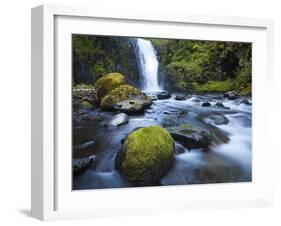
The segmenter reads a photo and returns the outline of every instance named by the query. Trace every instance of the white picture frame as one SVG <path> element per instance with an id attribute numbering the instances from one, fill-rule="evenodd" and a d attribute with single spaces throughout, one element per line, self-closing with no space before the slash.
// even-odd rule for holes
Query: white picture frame
<path id="1" fill-rule="evenodd" d="M 43 220 L 49 220 L 121 215 L 175 211 L 194 209 L 240 207 L 272 205 L 273 199 L 273 181 L 272 176 L 273 150 L 269 148 L 267 124 L 267 110 L 271 102 L 267 99 L 272 91 L 273 81 L 273 24 L 272 20 L 260 19 L 216 16 L 188 15 L 165 12 L 161 13 L 107 10 L 78 7 L 50 5 L 44 5 L 32 9 L 32 187 L 31 213 L 33 217 Z M 68 117 L 61 117 L 69 114 L 71 87 L 67 85 L 71 80 L 69 61 L 60 61 L 60 59 L 70 59 L 70 48 L 67 41 L 71 32 L 92 34 L 88 27 L 96 28 L 96 34 L 142 37 L 169 37 L 216 40 L 252 41 L 255 46 L 253 53 L 253 106 L 253 181 L 249 183 L 239 183 L 172 186 L 136 188 L 79 191 L 72 192 L 69 179 L 71 172 L 66 172 L 71 168 L 69 160 L 70 144 L 69 136 L 71 128 L 67 123 Z M 179 31 L 187 28 L 193 31 L 188 38 L 186 33 Z M 60 48 L 65 48 L 64 54 L 60 55 Z M 64 130 L 66 135 L 60 136 Z M 67 160 L 62 162 L 64 155 Z M 65 107 L 60 107 L 63 102 Z"/>

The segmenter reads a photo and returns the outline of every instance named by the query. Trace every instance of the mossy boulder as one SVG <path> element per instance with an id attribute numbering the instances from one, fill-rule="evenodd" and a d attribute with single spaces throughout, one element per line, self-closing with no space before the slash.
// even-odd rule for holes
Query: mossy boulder
<path id="1" fill-rule="evenodd" d="M 152 103 L 152 102 L 151 98 L 146 95 L 136 88 L 132 86 L 126 85 L 120 85 L 120 86 L 114 89 L 107 95 L 103 98 L 100 104 L 101 108 L 105 110 L 118 110 L 127 113 L 131 113 L 138 112 L 142 111 Z"/>
<path id="2" fill-rule="evenodd" d="M 104 97 L 114 89 L 119 86 L 123 84 L 125 84 L 125 78 L 122 74 L 118 73 L 110 73 L 106 75 L 105 75 L 99 79 L 95 82 L 95 93 L 96 99 L 100 102 L 102 99 Z"/>
<path id="3" fill-rule="evenodd" d="M 116 160 L 116 167 L 126 179 L 135 185 L 155 185 L 159 184 L 162 177 L 166 174 L 170 167 L 173 161 L 174 140 L 173 139 L 167 130 L 159 126 L 150 126 L 152 127 L 141 128 L 129 134 L 123 146 L 123 148 L 118 154 Z"/>

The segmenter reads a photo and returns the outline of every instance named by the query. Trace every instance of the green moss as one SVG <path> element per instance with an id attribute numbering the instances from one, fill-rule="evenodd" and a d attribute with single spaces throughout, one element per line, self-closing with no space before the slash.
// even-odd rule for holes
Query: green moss
<path id="1" fill-rule="evenodd" d="M 125 154 L 124 160 L 121 164 L 121 170 L 125 177 L 130 181 L 134 183 L 141 184 L 151 184 L 159 182 L 162 176 L 166 173 L 170 166 L 173 158 L 173 139 L 167 130 L 159 126 L 152 126 L 150 127 L 142 128 L 138 130 L 131 133 L 124 144 Z"/>
<path id="2" fill-rule="evenodd" d="M 116 104 L 116 103 L 121 102 L 127 100 L 136 98 L 137 99 L 147 99 L 148 97 L 141 92 L 141 91 L 136 88 L 132 86 L 126 85 L 121 85 L 111 91 L 110 93 L 103 98 L 100 104 L 102 108 L 110 108 Z"/>
<path id="3" fill-rule="evenodd" d="M 111 73 L 104 76 L 97 80 L 95 84 L 96 98 L 99 101 L 101 101 L 103 97 L 104 97 L 114 89 L 123 84 L 125 84 L 125 79 L 123 75 L 119 73 Z"/>
<path id="4" fill-rule="evenodd" d="M 81 104 L 82 107 L 87 108 L 91 108 L 92 106 L 92 104 L 87 101 L 82 101 Z"/>
<path id="5" fill-rule="evenodd" d="M 236 90 L 240 91 L 241 94 L 246 95 L 251 94 L 251 90 L 252 72 L 252 66 L 251 62 L 248 62 L 242 67 L 237 70 L 236 75 L 235 86 Z"/>
<path id="6" fill-rule="evenodd" d="M 199 84 L 195 82 L 192 83 L 193 89 L 194 91 L 199 92 L 207 92 L 205 93 L 212 92 L 225 92 L 230 91 L 232 90 L 234 85 L 234 81 L 232 80 L 226 80 L 224 81 L 208 81 L 207 83 L 203 84 Z"/>

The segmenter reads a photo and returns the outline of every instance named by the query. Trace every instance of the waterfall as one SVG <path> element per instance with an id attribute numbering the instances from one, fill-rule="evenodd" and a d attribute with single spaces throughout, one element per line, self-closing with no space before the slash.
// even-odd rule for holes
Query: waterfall
<path id="1" fill-rule="evenodd" d="M 143 84 L 142 85 L 144 90 L 153 91 L 157 91 L 161 90 L 161 89 L 158 82 L 158 69 L 159 63 L 157 58 L 156 51 L 153 47 L 151 41 L 139 38 L 137 40 L 137 44 L 139 57 L 139 61 Z"/>

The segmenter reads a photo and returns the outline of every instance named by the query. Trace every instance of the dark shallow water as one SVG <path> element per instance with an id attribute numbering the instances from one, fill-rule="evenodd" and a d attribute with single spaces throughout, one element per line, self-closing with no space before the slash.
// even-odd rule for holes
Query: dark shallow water
<path id="1" fill-rule="evenodd" d="M 118 127 L 105 127 L 104 124 L 111 119 L 117 112 L 103 112 L 98 109 L 93 110 L 85 109 L 79 109 L 79 114 L 84 116 L 74 123 L 73 132 L 74 144 L 80 144 L 86 142 L 93 141 L 93 145 L 89 148 L 82 151 L 74 152 L 73 157 L 78 158 L 93 155 L 97 157 L 95 164 L 83 172 L 73 176 L 73 189 L 83 189 L 125 187 L 131 186 L 129 182 L 125 181 L 115 169 L 115 156 L 122 146 L 120 141 L 131 131 L 138 127 L 144 127 L 154 125 L 160 125 L 164 127 L 174 126 L 188 123 L 209 129 L 216 135 L 217 141 L 224 140 L 223 136 L 229 138 L 228 143 L 218 142 L 214 142 L 208 150 L 194 149 L 189 150 L 185 149 L 184 153 L 179 154 L 175 154 L 175 160 L 173 165 L 167 174 L 161 180 L 161 185 L 174 185 L 208 183 L 237 182 L 242 182 L 251 181 L 252 156 L 251 151 L 251 125 L 252 117 L 251 112 L 253 108 L 249 105 L 241 104 L 241 99 L 231 100 L 224 99 L 219 96 L 195 96 L 183 101 L 176 101 L 173 95 L 170 99 L 164 100 L 156 100 L 150 108 L 146 110 L 145 114 L 129 116 L 129 123 Z M 201 116 L 209 112 L 222 113 L 229 119 L 229 123 L 225 125 L 217 125 L 207 120 L 202 120 Z M 217 100 L 221 100 L 225 106 L 231 108 L 228 110 L 214 106 Z M 201 107 L 201 103 L 208 100 L 212 105 L 212 107 Z"/>

